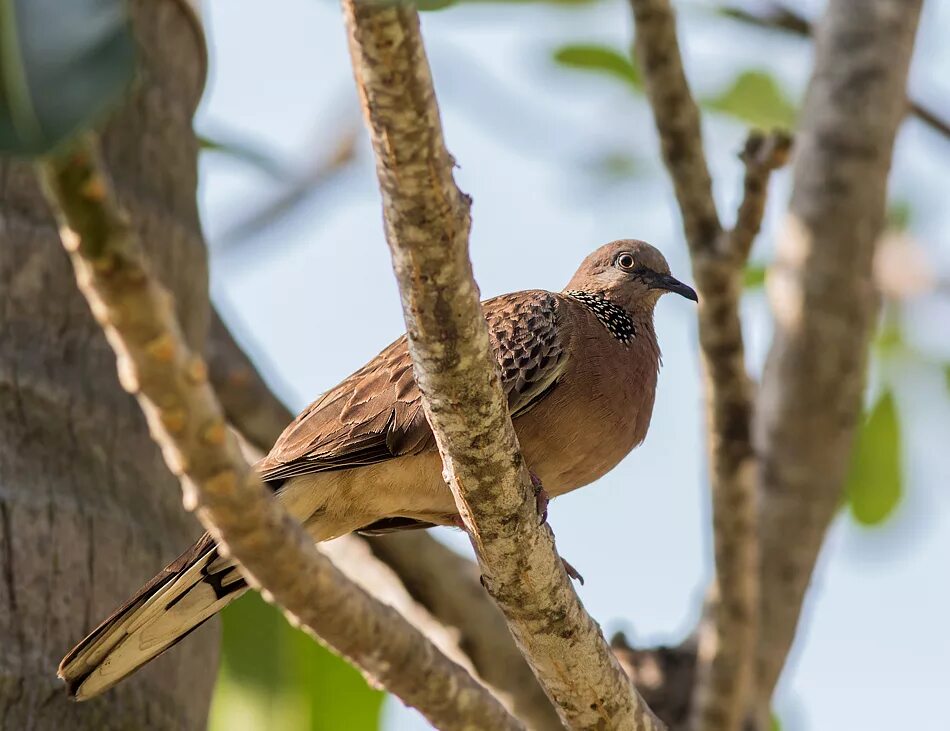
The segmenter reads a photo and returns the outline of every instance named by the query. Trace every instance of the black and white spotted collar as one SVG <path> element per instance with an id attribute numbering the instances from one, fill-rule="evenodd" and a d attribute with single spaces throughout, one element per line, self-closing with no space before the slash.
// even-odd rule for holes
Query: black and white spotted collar
<path id="1" fill-rule="evenodd" d="M 564 294 L 574 299 L 589 309 L 605 327 L 613 337 L 625 345 L 629 345 L 636 336 L 636 328 L 632 319 L 624 309 L 599 294 L 581 290 L 568 290 Z"/>

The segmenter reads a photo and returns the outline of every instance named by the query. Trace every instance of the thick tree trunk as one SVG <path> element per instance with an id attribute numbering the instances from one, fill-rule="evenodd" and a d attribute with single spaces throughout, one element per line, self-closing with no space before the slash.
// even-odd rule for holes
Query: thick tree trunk
<path id="1" fill-rule="evenodd" d="M 38 729 L 203 728 L 217 667 L 217 626 L 208 627 L 102 698 L 83 705 L 68 702 L 55 673 L 60 658 L 77 640 L 200 532 L 197 522 L 181 509 L 178 486 L 150 437 L 140 408 L 118 385 L 114 355 L 76 287 L 74 275 L 29 164 L 1 163 L 0 168 L 0 648 L 0 729 Z M 141 59 L 141 76 L 121 111 L 114 116 L 104 136 L 105 154 L 119 193 L 147 247 L 155 272 L 176 295 L 179 317 L 194 350 L 202 350 L 209 319 L 206 255 L 201 238 L 195 197 L 197 145 L 190 122 L 204 82 L 205 52 L 199 24 L 183 0 L 138 0 L 132 3 Z"/>

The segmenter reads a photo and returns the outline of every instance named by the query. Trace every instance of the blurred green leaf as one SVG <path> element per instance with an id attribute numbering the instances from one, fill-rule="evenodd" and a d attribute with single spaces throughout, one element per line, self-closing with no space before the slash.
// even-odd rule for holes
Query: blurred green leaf
<path id="1" fill-rule="evenodd" d="M 732 116 L 757 128 L 768 129 L 778 128 L 791 129 L 795 124 L 796 110 L 774 78 L 766 72 L 755 70 L 747 70 L 739 75 L 727 89 L 717 96 L 704 99 L 703 104 L 709 109 Z"/>
<path id="2" fill-rule="evenodd" d="M 944 364 L 944 370 L 945 382 L 948 390 L 950 390 L 950 363 Z"/>
<path id="3" fill-rule="evenodd" d="M 894 201 L 888 206 L 887 215 L 888 227 L 903 231 L 909 227 L 912 216 L 912 208 L 909 202 L 905 200 Z"/>
<path id="4" fill-rule="evenodd" d="M 753 264 L 746 264 L 743 274 L 743 288 L 751 290 L 761 289 L 765 283 L 767 271 L 767 267 L 763 265 Z"/>
<path id="5" fill-rule="evenodd" d="M 554 51 L 553 56 L 555 62 L 565 67 L 583 70 L 610 76 L 622 80 L 636 90 L 641 90 L 643 85 L 640 74 L 627 55 L 605 46 L 593 44 L 572 44 L 560 47 Z"/>
<path id="6" fill-rule="evenodd" d="M 899 313 L 895 307 L 885 305 L 882 318 L 873 343 L 875 350 L 881 355 L 891 355 L 904 349 L 905 344 L 902 329 L 902 324 Z"/>
<path id="7" fill-rule="evenodd" d="M 902 459 L 900 426 L 893 394 L 887 389 L 875 403 L 860 429 L 852 456 L 852 461 L 846 489 L 846 497 L 852 514 L 859 523 L 870 526 L 880 524 L 892 514 L 902 496 Z"/>
<path id="8" fill-rule="evenodd" d="M 48 151 L 101 116 L 128 85 L 134 73 L 135 47 L 128 25 L 127 2 L 120 0 L 0 0 L 0 153 L 37 155 Z"/>
<path id="9" fill-rule="evenodd" d="M 256 592 L 250 593 L 222 611 L 223 626 L 222 659 L 209 722 L 209 731 L 232 731 L 266 729 L 286 729 L 290 731 L 377 731 L 384 693 L 370 689 L 356 670 L 300 631 L 291 627 L 277 610 L 264 602 Z"/>
<path id="10" fill-rule="evenodd" d="M 622 150 L 613 150 L 605 153 L 587 162 L 585 166 L 590 174 L 602 180 L 613 182 L 634 179 L 642 175 L 645 164 L 634 156 Z"/>
<path id="11" fill-rule="evenodd" d="M 782 726 L 780 720 L 776 714 L 772 712 L 770 720 L 770 731 L 781 731 Z"/>

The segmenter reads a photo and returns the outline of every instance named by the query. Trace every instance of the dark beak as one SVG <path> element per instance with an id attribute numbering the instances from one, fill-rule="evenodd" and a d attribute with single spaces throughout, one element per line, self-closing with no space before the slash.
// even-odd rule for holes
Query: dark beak
<path id="1" fill-rule="evenodd" d="M 670 275 L 657 275 L 653 282 L 649 285 L 651 289 L 660 289 L 678 294 L 694 302 L 698 302 L 698 296 L 694 289 L 676 279 Z"/>

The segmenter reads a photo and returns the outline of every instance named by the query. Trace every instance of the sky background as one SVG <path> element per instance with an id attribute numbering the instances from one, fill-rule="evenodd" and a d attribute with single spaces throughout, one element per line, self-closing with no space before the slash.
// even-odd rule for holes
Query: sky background
<path id="1" fill-rule="evenodd" d="M 276 195 L 281 186 L 259 170 L 221 155 L 204 155 L 199 200 L 211 250 L 213 297 L 274 388 L 295 411 L 367 361 L 404 329 L 381 223 L 380 205 L 369 145 L 362 133 L 339 6 L 326 0 L 227 1 L 202 3 L 210 47 L 210 76 L 195 128 L 210 137 L 246 141 L 268 151 L 288 169 L 305 176 L 351 128 L 359 131 L 356 163 L 290 214 L 258 235 L 235 241 L 233 228 Z M 424 15 L 423 26 L 449 148 L 460 164 L 455 180 L 474 199 L 471 256 L 483 297 L 525 288 L 561 289 L 587 252 L 612 239 L 632 237 L 647 239 L 664 251 L 676 276 L 692 281 L 677 209 L 658 156 L 652 121 L 646 103 L 618 82 L 560 68 L 552 62 L 552 50 L 565 43 L 597 42 L 625 49 L 631 33 L 626 3 L 607 0 L 578 9 L 536 5 L 477 4 Z M 950 569 L 950 402 L 939 370 L 905 357 L 875 365 L 870 393 L 887 381 L 896 391 L 904 438 L 904 499 L 885 525 L 868 530 L 843 512 L 832 526 L 807 602 L 805 620 L 775 705 L 786 731 L 947 729 L 942 696 L 950 687 Z M 664 359 L 651 430 L 646 443 L 595 485 L 552 502 L 549 517 L 561 552 L 587 579 L 578 593 L 609 634 L 622 628 L 636 644 L 678 643 L 694 628 L 712 566 L 695 309 L 685 299 L 663 298 L 655 316 Z M 767 68 L 797 100 L 810 72 L 811 46 L 799 40 L 749 30 L 711 13 L 708 5 L 680 3 L 682 41 L 691 82 L 698 96 L 717 94 L 743 68 Z M 937 272 L 950 272 L 947 200 L 950 142 L 909 121 L 900 134 L 891 194 L 913 205 L 911 232 Z M 950 2 L 927 0 L 911 81 L 913 93 L 950 116 L 950 51 L 944 41 L 950 26 Z M 746 128 L 727 117 L 705 115 L 704 132 L 721 214 L 731 222 L 741 187 L 740 149 Z M 950 304 L 931 294 L 907 303 L 903 318 L 908 339 L 935 358 L 950 359 Z M 754 291 L 743 302 L 750 367 L 759 372 L 771 330 L 764 293 Z M 766 263 L 789 195 L 788 173 L 776 175 L 765 227 L 752 258 Z M 416 714 L 389 700 L 383 726 L 391 731 L 427 728 Z M 601 161 L 620 155 L 634 159 L 634 176 L 610 176 Z M 463 534 L 439 528 L 434 534 L 462 552 L 471 552 Z"/>

